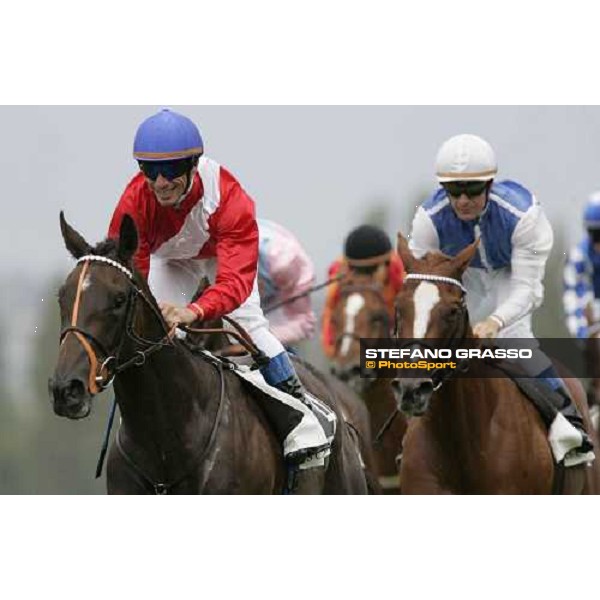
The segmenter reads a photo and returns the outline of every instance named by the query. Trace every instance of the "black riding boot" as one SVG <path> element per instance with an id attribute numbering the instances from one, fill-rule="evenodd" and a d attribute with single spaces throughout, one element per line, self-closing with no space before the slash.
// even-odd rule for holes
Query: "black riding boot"
<path id="1" fill-rule="evenodd" d="M 300 469 L 299 467 L 290 465 L 288 475 L 288 480 L 285 493 L 289 495 L 313 495 L 322 494 L 325 481 L 326 465 L 304 469 Z"/>

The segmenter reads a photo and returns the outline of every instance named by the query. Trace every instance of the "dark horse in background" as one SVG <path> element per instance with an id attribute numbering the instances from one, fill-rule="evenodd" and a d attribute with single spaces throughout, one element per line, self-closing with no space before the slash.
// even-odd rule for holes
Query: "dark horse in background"
<path id="1" fill-rule="evenodd" d="M 548 440 L 548 432 L 538 412 L 512 379 L 505 376 L 493 365 L 480 360 L 469 362 L 470 378 L 442 371 L 396 380 L 399 408 L 412 415 L 404 441 L 404 450 L 400 476 L 403 493 L 430 494 L 444 493 L 505 494 L 551 494 L 557 471 Z M 452 258 L 439 253 L 430 253 L 418 260 L 412 255 L 404 238 L 399 236 L 399 251 L 409 275 L 397 300 L 399 338 L 423 340 L 422 345 L 426 346 L 428 340 L 444 339 L 455 345 L 473 336 L 467 310 L 465 293 L 460 282 L 465 271 L 477 249 L 477 242 Z M 562 491 L 572 493 L 597 493 L 598 465 L 598 459 L 589 467 L 570 467 Z M 577 380 L 565 380 L 584 417 L 588 431 L 593 439 L 582 387 Z"/>
<path id="2" fill-rule="evenodd" d="M 588 394 L 588 402 L 591 408 L 592 420 L 594 424 L 596 431 L 599 431 L 600 399 L 600 321 L 594 308 L 594 302 L 590 302 L 584 311 L 588 327 L 588 338 L 584 340 L 584 346 L 587 376 L 589 377 Z"/>
<path id="3" fill-rule="evenodd" d="M 203 493 L 234 494 L 280 493 L 285 489 L 286 471 L 280 446 L 260 406 L 256 391 L 220 364 L 196 355 L 168 329 L 144 278 L 134 270 L 132 258 L 137 247 L 137 234 L 133 220 L 127 216 L 123 219 L 119 240 L 108 240 L 93 248 L 65 220 L 61 213 L 61 228 L 67 249 L 79 261 L 58 293 L 62 323 L 61 345 L 55 372 L 50 384 L 56 415 L 80 420 L 89 414 L 93 397 L 114 379 L 114 387 L 122 418 L 122 425 L 110 450 L 107 466 L 108 493 Z M 338 427 L 323 485 L 307 491 L 318 493 L 367 493 L 367 486 L 355 440 L 344 424 L 336 400 L 326 386 L 307 369 L 299 368 L 299 374 L 308 390 L 331 406 L 338 416 Z"/>
<path id="4" fill-rule="evenodd" d="M 332 327 L 336 333 L 335 352 L 332 358 L 332 373 L 353 387 L 361 396 L 369 412 L 371 424 L 371 435 L 373 439 L 381 432 L 380 439 L 374 444 L 373 451 L 379 484 L 385 493 L 399 493 L 399 467 L 402 450 L 402 442 L 406 429 L 407 423 L 404 415 L 396 413 L 396 402 L 390 379 L 361 378 L 360 357 L 360 338 L 389 338 L 392 334 L 392 320 L 388 310 L 381 286 L 373 282 L 370 275 L 350 271 L 340 284 L 340 298 L 332 315 Z"/>

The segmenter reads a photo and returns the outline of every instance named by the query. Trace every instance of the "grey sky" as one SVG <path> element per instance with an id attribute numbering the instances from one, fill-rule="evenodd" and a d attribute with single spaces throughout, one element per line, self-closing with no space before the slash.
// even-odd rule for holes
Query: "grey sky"
<path id="1" fill-rule="evenodd" d="M 487 138 L 497 151 L 501 176 L 514 178 L 533 190 L 544 204 L 555 228 L 562 228 L 572 242 L 580 229 L 580 209 L 588 193 L 600 185 L 600 107 L 271 107 L 174 107 L 197 122 L 203 133 L 207 154 L 231 170 L 256 200 L 259 215 L 278 221 L 294 231 L 315 261 L 320 278 L 330 260 L 338 254 L 344 235 L 359 221 L 374 198 L 389 201 L 392 229 L 409 227 L 408 216 L 425 190 L 433 187 L 432 167 L 436 150 L 445 139 L 457 133 L 472 132 Z M 65 270 L 70 264 L 59 233 L 58 212 L 63 208 L 69 221 L 92 243 L 102 238 L 120 193 L 137 168 L 131 156 L 132 139 L 138 123 L 161 107 L 0 107 L 0 127 L 3 138 L 0 154 L 4 183 L 3 234 L 0 239 L 0 275 L 17 270 L 35 275 Z"/>

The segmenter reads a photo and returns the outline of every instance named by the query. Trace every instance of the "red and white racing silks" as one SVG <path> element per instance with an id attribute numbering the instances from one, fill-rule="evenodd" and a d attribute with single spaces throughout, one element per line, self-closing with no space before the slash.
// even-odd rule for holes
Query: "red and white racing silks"
<path id="1" fill-rule="evenodd" d="M 136 267 L 148 278 L 150 267 L 150 254 L 164 259 L 217 259 L 217 271 L 215 281 L 196 302 L 187 307 L 198 313 L 202 312 L 206 320 L 216 319 L 232 312 L 245 302 L 252 291 L 257 272 L 259 237 L 254 202 L 237 181 L 226 169 L 207 157 L 201 157 L 191 189 L 178 207 L 164 207 L 159 204 L 141 172 L 135 176 L 125 190 L 112 217 L 109 229 L 109 237 L 118 238 L 122 217 L 128 213 L 134 220 L 138 230 L 139 244 L 134 259 Z"/>

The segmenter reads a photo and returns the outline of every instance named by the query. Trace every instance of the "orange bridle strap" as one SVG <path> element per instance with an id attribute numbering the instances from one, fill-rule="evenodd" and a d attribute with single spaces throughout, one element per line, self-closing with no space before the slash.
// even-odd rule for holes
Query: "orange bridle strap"
<path id="1" fill-rule="evenodd" d="M 101 391 L 97 383 L 96 379 L 98 368 L 98 360 L 94 351 L 88 340 L 80 333 L 76 331 L 69 331 L 65 336 L 63 342 L 70 333 L 73 333 L 81 344 L 87 354 L 90 365 L 90 371 L 88 379 L 88 388 L 91 394 L 96 394 Z M 73 310 L 71 322 L 71 327 L 76 327 L 77 323 L 83 284 L 89 267 L 90 261 L 84 261 L 82 269 L 79 278 Z"/>

